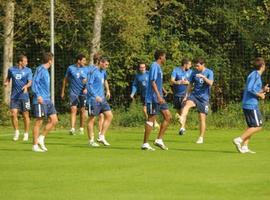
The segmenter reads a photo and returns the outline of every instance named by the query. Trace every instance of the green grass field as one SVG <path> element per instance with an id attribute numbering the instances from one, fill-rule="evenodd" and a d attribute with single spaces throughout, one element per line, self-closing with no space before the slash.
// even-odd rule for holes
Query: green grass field
<path id="1" fill-rule="evenodd" d="M 87 144 L 86 135 L 69 136 L 65 130 L 56 130 L 49 135 L 46 141 L 49 152 L 45 153 L 35 153 L 31 151 L 31 142 L 12 142 L 12 129 L 1 128 L 0 135 L 0 200 L 7 200 L 37 200 L 54 199 L 58 200 L 97 199 L 164 199 L 168 200 L 175 199 L 190 199 L 223 200 L 243 199 L 270 200 L 270 159 L 269 155 L 270 147 L 270 135 L 268 131 L 261 132 L 253 138 L 250 148 L 256 151 L 256 154 L 238 154 L 231 142 L 232 138 L 240 134 L 242 130 L 208 130 L 205 144 L 199 145 L 194 143 L 197 137 L 197 131 L 188 131 L 186 135 L 181 137 L 176 134 L 177 129 L 169 128 L 164 141 L 169 148 L 168 152 L 157 149 L 154 153 L 140 150 L 143 128 L 115 128 L 109 130 L 107 138 L 112 147 L 91 148 Z M 152 142 L 156 135 L 154 131 L 151 136 Z"/>

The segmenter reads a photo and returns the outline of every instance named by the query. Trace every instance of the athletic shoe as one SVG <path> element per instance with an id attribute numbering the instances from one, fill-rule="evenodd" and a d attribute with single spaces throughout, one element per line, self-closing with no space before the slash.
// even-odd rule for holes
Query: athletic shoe
<path id="1" fill-rule="evenodd" d="M 163 150 L 168 150 L 168 147 L 166 147 L 162 140 L 156 139 L 154 143 L 154 145 L 162 149 Z"/>
<path id="2" fill-rule="evenodd" d="M 110 145 L 106 140 L 104 137 L 99 137 L 98 139 L 97 137 L 97 142 L 98 142 L 104 145 L 105 146 L 110 146 Z"/>
<path id="3" fill-rule="evenodd" d="M 204 141 L 203 137 L 200 136 L 196 142 L 196 144 L 203 144 L 204 142 Z"/>
<path id="4" fill-rule="evenodd" d="M 184 135 L 186 130 L 185 128 L 180 128 L 179 132 L 177 133 L 180 135 Z"/>
<path id="5" fill-rule="evenodd" d="M 42 149 L 37 145 L 33 145 L 32 150 L 32 151 L 37 152 L 46 152 Z"/>
<path id="6" fill-rule="evenodd" d="M 69 132 L 70 135 L 76 135 L 75 130 L 74 128 L 71 128 Z"/>
<path id="7" fill-rule="evenodd" d="M 144 143 L 141 147 L 142 150 L 155 151 L 155 149 L 150 146 L 149 143 Z"/>
<path id="8" fill-rule="evenodd" d="M 97 143 L 93 141 L 90 141 L 89 144 L 90 146 L 94 147 L 98 147 L 101 146 Z"/>
<path id="9" fill-rule="evenodd" d="M 239 153 L 243 153 L 243 151 L 241 145 L 242 142 L 238 139 L 240 138 L 237 138 L 233 139 L 233 144 L 235 145 L 236 149 Z"/>
<path id="10" fill-rule="evenodd" d="M 23 141 L 28 141 L 29 135 L 28 133 L 24 133 Z"/>
<path id="11" fill-rule="evenodd" d="M 248 148 L 249 147 L 245 145 L 243 146 L 242 146 L 241 150 L 242 148 L 242 153 L 249 153 L 253 154 L 257 153 L 253 151 Z"/>
<path id="12" fill-rule="evenodd" d="M 13 139 L 13 141 L 17 141 L 19 138 L 20 133 L 17 131 L 15 131 Z"/>
<path id="13" fill-rule="evenodd" d="M 41 149 L 45 151 L 49 151 L 48 150 L 45 145 L 44 143 L 44 139 L 43 141 L 39 136 L 38 140 L 38 144 L 39 144 Z"/>
<path id="14" fill-rule="evenodd" d="M 82 135 L 84 135 L 84 128 L 80 128 L 79 130 L 79 134 Z"/>
<path id="15" fill-rule="evenodd" d="M 154 124 L 154 128 L 156 129 L 160 129 L 160 125 L 156 122 Z"/>

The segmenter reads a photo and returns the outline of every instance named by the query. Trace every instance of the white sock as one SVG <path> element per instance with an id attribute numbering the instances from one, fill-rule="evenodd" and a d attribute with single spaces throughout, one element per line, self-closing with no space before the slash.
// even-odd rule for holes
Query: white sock
<path id="1" fill-rule="evenodd" d="M 84 131 L 84 128 L 82 127 L 81 126 L 79 130 L 81 131 Z"/>
<path id="2" fill-rule="evenodd" d="M 90 138 L 89 143 L 93 143 L 94 141 L 94 139 L 95 138 L 91 139 Z"/>
<path id="3" fill-rule="evenodd" d="M 24 135 L 28 135 L 28 132 L 25 132 Z"/>
<path id="4" fill-rule="evenodd" d="M 34 149 L 39 148 L 38 145 L 39 144 L 37 144 L 33 145 L 33 147 Z"/>
<path id="5" fill-rule="evenodd" d="M 102 134 L 99 134 L 99 139 L 104 140 L 102 139 L 106 139 L 105 138 L 104 134 L 100 133 Z"/>
<path id="6" fill-rule="evenodd" d="M 161 143 L 162 143 L 162 139 L 156 139 L 156 142 Z"/>
<path id="7" fill-rule="evenodd" d="M 75 128 L 71 128 L 70 130 L 71 132 L 75 132 Z"/>
<path id="8" fill-rule="evenodd" d="M 40 135 L 39 138 L 41 141 L 44 141 L 45 137 L 44 135 Z"/>
<path id="9" fill-rule="evenodd" d="M 235 139 L 241 143 L 243 142 L 242 138 L 240 137 L 238 137 Z"/>
<path id="10" fill-rule="evenodd" d="M 19 130 L 15 130 L 15 134 L 19 134 Z"/>

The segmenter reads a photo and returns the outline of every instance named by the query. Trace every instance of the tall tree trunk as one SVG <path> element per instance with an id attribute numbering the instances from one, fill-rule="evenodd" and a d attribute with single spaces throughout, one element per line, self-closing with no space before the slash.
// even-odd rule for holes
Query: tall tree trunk
<path id="1" fill-rule="evenodd" d="M 90 61 L 90 64 L 93 64 L 93 58 L 94 54 L 98 52 L 100 48 L 101 30 L 102 26 L 102 22 L 103 8 L 104 0 L 98 0 L 96 1 L 95 12 L 95 17 L 93 31 L 93 37 L 91 43 Z"/>
<path id="2" fill-rule="evenodd" d="M 3 80 L 4 82 L 7 75 L 8 69 L 13 63 L 13 48 L 14 28 L 14 17 L 15 3 L 11 0 L 10 0 L 6 3 L 5 10 L 4 30 L 4 45 L 3 64 Z M 10 93 L 10 86 L 4 88 L 3 97 L 4 102 L 8 105 Z"/>

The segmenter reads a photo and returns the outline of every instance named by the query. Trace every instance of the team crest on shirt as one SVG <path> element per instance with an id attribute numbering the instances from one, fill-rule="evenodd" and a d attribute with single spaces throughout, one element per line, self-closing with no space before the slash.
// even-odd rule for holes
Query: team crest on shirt
<path id="1" fill-rule="evenodd" d="M 142 85 L 145 86 L 146 86 L 146 81 L 142 81 Z"/>
<path id="2" fill-rule="evenodd" d="M 199 78 L 199 81 L 202 85 L 204 82 L 205 81 L 201 78 Z"/>
<path id="3" fill-rule="evenodd" d="M 209 109 L 209 107 L 207 106 L 205 106 L 205 113 L 208 113 Z"/>
<path id="4" fill-rule="evenodd" d="M 22 78 L 22 74 L 15 74 L 15 79 L 20 80 Z"/>
<path id="5" fill-rule="evenodd" d="M 76 73 L 76 77 L 79 78 L 80 78 L 80 73 Z"/>

